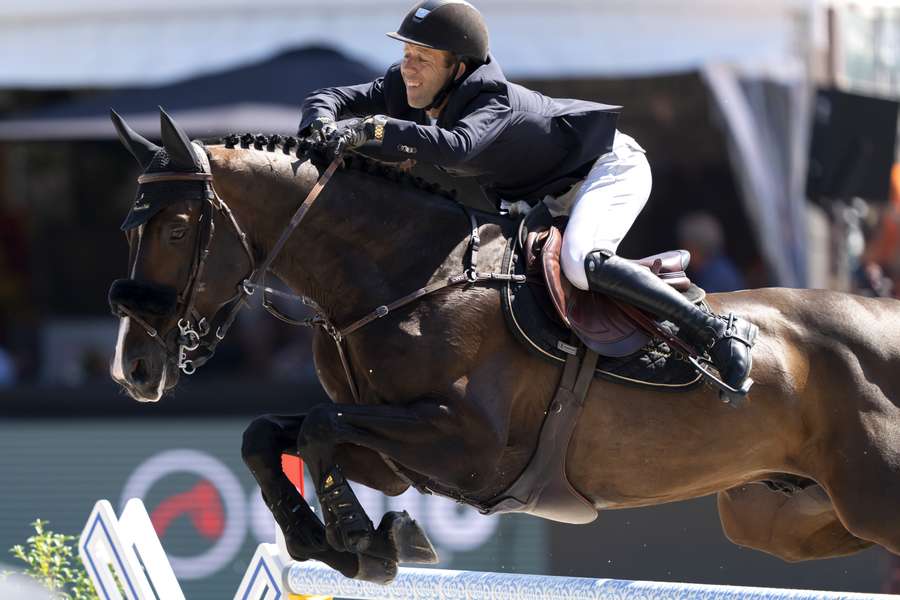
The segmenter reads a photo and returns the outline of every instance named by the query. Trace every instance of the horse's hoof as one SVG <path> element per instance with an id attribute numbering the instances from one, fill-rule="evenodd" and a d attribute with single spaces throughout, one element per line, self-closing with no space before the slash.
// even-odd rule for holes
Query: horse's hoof
<path id="1" fill-rule="evenodd" d="M 436 564 L 439 560 L 436 551 L 425 533 L 416 521 L 410 517 L 406 511 L 400 512 L 389 512 L 384 515 L 378 529 L 379 533 L 386 531 L 388 539 L 396 550 L 398 562 L 403 563 Z"/>
<path id="2" fill-rule="evenodd" d="M 382 585 L 388 584 L 392 582 L 398 573 L 398 567 L 396 562 L 363 554 L 359 554 L 359 567 L 354 579 L 365 581 Z"/>

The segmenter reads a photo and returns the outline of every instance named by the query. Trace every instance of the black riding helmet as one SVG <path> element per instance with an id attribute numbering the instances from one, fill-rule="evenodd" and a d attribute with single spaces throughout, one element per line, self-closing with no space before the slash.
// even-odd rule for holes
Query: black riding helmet
<path id="1" fill-rule="evenodd" d="M 416 4 L 407 14 L 398 30 L 386 34 L 392 38 L 404 42 L 430 48 L 449 52 L 455 56 L 455 62 L 450 76 L 425 111 L 439 105 L 460 82 L 454 78 L 461 62 L 467 62 L 468 70 L 487 61 L 488 53 L 488 30 L 482 15 L 470 4 L 462 0 L 425 0 Z"/>
<path id="2" fill-rule="evenodd" d="M 462 58 L 474 59 L 482 63 L 488 59 L 488 31 L 482 15 L 470 4 L 462 0 L 426 0 L 416 4 L 407 14 L 398 30 L 386 35 L 398 40 L 426 47 L 450 52 Z"/>

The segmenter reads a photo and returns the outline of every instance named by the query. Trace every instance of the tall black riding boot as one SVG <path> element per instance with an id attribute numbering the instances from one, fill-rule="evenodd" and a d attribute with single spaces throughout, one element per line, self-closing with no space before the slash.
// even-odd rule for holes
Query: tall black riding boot
<path id="1" fill-rule="evenodd" d="M 679 327 L 681 336 L 700 352 L 707 351 L 723 382 L 743 396 L 753 383 L 749 377 L 752 361 L 750 350 L 757 334 L 756 326 L 742 319 L 729 315 L 727 321 L 704 312 L 646 268 L 603 249 L 589 253 L 584 262 L 590 289 L 635 306 L 658 317 L 672 321 Z"/>

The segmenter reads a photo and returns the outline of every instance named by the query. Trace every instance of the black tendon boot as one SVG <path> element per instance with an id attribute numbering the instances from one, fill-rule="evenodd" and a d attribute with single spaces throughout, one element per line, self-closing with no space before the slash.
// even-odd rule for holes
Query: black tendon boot
<path id="1" fill-rule="evenodd" d="M 272 501 L 263 493 L 263 499 L 284 535 L 288 552 L 294 560 L 303 561 L 324 550 L 328 549 L 324 526 L 316 514 L 312 511 L 295 490 L 292 494 L 285 494 L 283 498 Z"/>
<path id="2" fill-rule="evenodd" d="M 746 394 L 753 382 L 749 377 L 752 362 L 751 351 L 758 329 L 755 325 L 730 314 L 726 320 L 704 312 L 659 278 L 648 269 L 605 250 L 597 250 L 589 254 L 585 260 L 586 275 L 591 289 L 637 307 L 658 317 L 672 321 L 679 327 L 681 336 L 701 353 L 707 351 L 722 380 L 731 390 L 721 389 L 725 402 L 732 401 Z"/>

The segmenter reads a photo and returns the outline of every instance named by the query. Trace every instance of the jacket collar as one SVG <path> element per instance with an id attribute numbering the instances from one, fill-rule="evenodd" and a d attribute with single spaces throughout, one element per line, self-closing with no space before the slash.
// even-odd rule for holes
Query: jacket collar
<path id="1" fill-rule="evenodd" d="M 507 80 L 495 58 L 489 54 L 488 60 L 463 79 L 462 83 L 450 94 L 448 103 L 439 117 L 439 123 L 455 122 L 463 108 L 472 100 L 482 92 L 499 92 L 504 90 Z"/>

